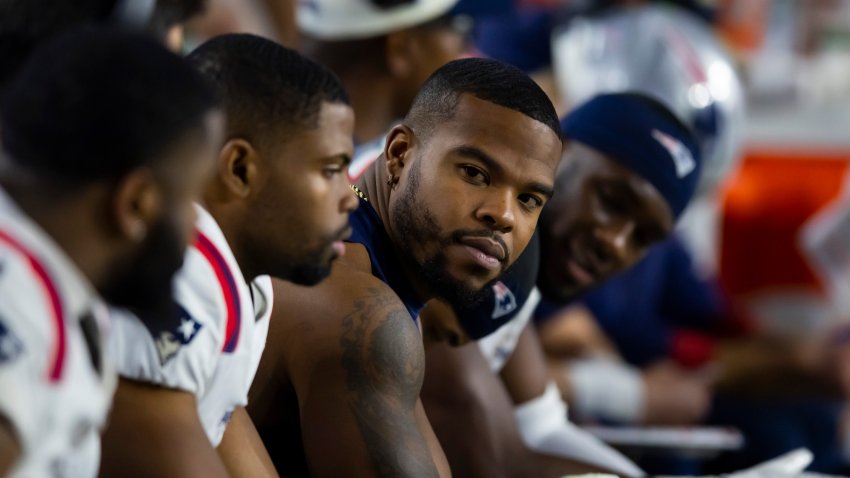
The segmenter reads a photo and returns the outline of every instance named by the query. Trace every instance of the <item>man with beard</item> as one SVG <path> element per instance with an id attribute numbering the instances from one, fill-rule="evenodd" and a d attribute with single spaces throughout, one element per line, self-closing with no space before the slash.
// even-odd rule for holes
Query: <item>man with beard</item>
<path id="1" fill-rule="evenodd" d="M 202 205 L 198 205 L 197 240 L 187 253 L 184 266 L 176 278 L 174 298 L 181 312 L 177 321 L 153 328 L 130 316 L 117 322 L 114 345 L 121 376 L 113 414 L 104 439 L 104 476 L 254 477 L 277 476 L 245 410 L 248 391 L 265 344 L 273 298 L 269 275 L 313 286 L 329 274 L 331 261 L 344 253 L 343 241 L 349 234 L 348 216 L 358 203 L 350 189 L 346 171 L 352 152 L 353 113 L 339 81 L 325 68 L 269 40 L 250 35 L 225 35 L 206 42 L 190 54 L 188 59 L 212 84 L 227 113 L 226 141 L 219 151 L 215 177 L 205 185 Z"/>
<path id="2" fill-rule="evenodd" d="M 432 347 L 428 355 L 428 371 L 423 396 L 438 437 L 444 444 L 453 471 L 462 476 L 561 476 L 575 467 L 575 461 L 586 463 L 585 471 L 602 468 L 626 477 L 645 475 L 635 464 L 568 422 L 565 407 L 556 384 L 550 380 L 541 346 L 530 319 L 542 294 L 549 304 L 566 304 L 582 291 L 635 264 L 653 244 L 666 237 L 693 194 L 700 173 L 700 152 L 693 134 L 662 104 L 636 92 L 600 95 L 577 108 L 561 122 L 565 141 L 564 161 L 556 179 L 556 195 L 540 216 L 540 249 L 529 247 L 502 279 L 508 290 L 492 289 L 478 307 L 454 303 L 454 313 L 468 321 L 486 321 L 498 313 L 514 318 L 505 327 L 475 344 L 455 350 L 444 345 Z M 615 407 L 634 406 L 622 401 L 622 394 L 612 393 L 594 398 Z M 454 315 L 446 306 L 423 311 L 423 320 L 436 320 L 429 315 Z M 584 372 L 590 378 L 614 381 L 599 368 Z M 517 304 L 507 312 L 502 306 L 509 295 Z M 488 369 L 501 374 L 501 384 Z M 513 415 L 516 404 L 516 420 L 504 419 Z"/>
<path id="3" fill-rule="evenodd" d="M 345 258 L 335 263 L 329 279 L 312 290 L 275 282 L 276 306 L 269 333 L 270 340 L 253 387 L 251 413 L 280 473 L 295 476 L 448 476 L 449 470 L 418 397 L 424 372 L 424 350 L 416 319 L 423 304 L 437 295 L 462 301 L 498 278 L 528 244 L 543 206 L 549 199 L 561 149 L 557 117 L 550 101 L 534 82 L 517 69 L 493 60 L 469 59 L 450 62 L 436 71 L 423 86 L 404 121 L 389 132 L 382 157 L 356 185 L 361 207 L 352 218 L 353 233 Z"/>
<path id="4" fill-rule="evenodd" d="M 133 34 L 87 30 L 65 34 L 39 49 L 8 85 L 2 108 L 0 171 L 0 428 L 0 474 L 15 476 L 96 476 L 98 466 L 99 430 L 104 424 L 115 386 L 114 364 L 104 353 L 105 333 L 110 324 L 101 296 L 112 304 L 147 312 L 170 296 L 169 279 L 180 266 L 182 253 L 190 239 L 194 215 L 192 204 L 212 168 L 215 146 L 220 140 L 222 119 L 211 92 L 196 72 L 153 40 Z"/>

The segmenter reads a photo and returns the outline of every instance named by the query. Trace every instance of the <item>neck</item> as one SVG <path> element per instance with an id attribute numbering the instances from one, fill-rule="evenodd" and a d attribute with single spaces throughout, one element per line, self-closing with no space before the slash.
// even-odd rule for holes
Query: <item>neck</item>
<path id="1" fill-rule="evenodd" d="M 398 248 L 390 219 L 389 208 L 390 195 L 395 191 L 387 183 L 389 174 L 385 166 L 386 162 L 385 156 L 383 155 L 377 159 L 373 165 L 366 170 L 356 185 L 365 193 L 369 203 L 376 211 L 390 240 L 394 247 L 405 275 L 419 298 L 423 302 L 433 299 L 434 295 L 427 287 L 422 278 L 417 266 L 413 264 L 409 254 L 404 254 L 401 247 Z"/>
<path id="2" fill-rule="evenodd" d="M 46 233 L 96 289 L 101 290 L 106 284 L 110 264 L 116 255 L 116 249 L 107 238 L 102 223 L 102 214 L 92 214 L 100 205 L 107 204 L 108 187 L 100 185 L 93 186 L 72 194 L 61 194 L 62 207 L 57 207 L 55 194 L 50 193 L 56 189 L 33 180 L 11 179 L 0 180 L 0 185 L 22 211 Z M 53 200 L 44 200 L 47 196 Z"/>
<path id="3" fill-rule="evenodd" d="M 247 248 L 243 246 L 240 233 L 243 229 L 241 218 L 245 217 L 244 211 L 238 208 L 236 203 L 223 203 L 211 200 L 209 193 L 199 204 L 211 215 L 222 232 L 241 272 L 245 281 L 249 283 L 258 276 L 263 274 L 261 264 L 256 263 L 251 255 L 246 252 Z"/>
<path id="4" fill-rule="evenodd" d="M 343 82 L 350 95 L 351 103 L 357 119 L 354 132 L 355 140 L 359 143 L 365 143 L 385 134 L 394 121 L 398 120 L 402 114 L 395 109 L 394 92 L 391 80 L 384 76 L 364 74 L 356 73 L 343 78 Z"/>

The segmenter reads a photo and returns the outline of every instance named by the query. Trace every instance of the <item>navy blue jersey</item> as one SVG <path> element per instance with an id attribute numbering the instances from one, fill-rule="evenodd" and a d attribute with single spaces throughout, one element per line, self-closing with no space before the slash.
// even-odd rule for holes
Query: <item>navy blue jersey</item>
<path id="1" fill-rule="evenodd" d="M 369 202 L 361 198 L 358 209 L 350 216 L 350 223 L 353 230 L 348 242 L 363 244 L 369 254 L 372 270 L 372 274 L 390 286 L 401 300 L 413 319 L 417 318 L 424 304 L 416 295 L 401 266 L 401 260 L 389 237 L 379 216 Z"/>
<path id="2" fill-rule="evenodd" d="M 467 334 L 473 339 L 478 339 L 488 335 L 514 318 L 530 295 L 535 286 L 538 273 L 540 257 L 539 235 L 535 233 L 525 250 L 498 281 L 485 288 L 482 292 L 483 298 L 475 304 L 453 304 L 454 309 Z"/>

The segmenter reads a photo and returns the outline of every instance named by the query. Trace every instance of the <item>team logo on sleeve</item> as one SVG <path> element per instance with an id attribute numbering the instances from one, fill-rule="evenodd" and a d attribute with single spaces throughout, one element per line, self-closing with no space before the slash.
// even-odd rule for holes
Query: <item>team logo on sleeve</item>
<path id="1" fill-rule="evenodd" d="M 202 327 L 202 324 L 190 315 L 183 307 L 179 307 L 180 313 L 180 318 L 175 329 L 161 332 L 159 336 L 156 340 L 156 346 L 159 356 L 161 364 L 163 365 L 176 355 L 180 348 L 187 345 L 197 336 L 198 332 Z"/>
<path id="2" fill-rule="evenodd" d="M 517 305 L 516 299 L 512 291 L 503 283 L 499 281 L 492 286 L 494 294 L 494 307 L 492 315 L 492 319 L 497 319 L 506 315 L 512 312 L 516 309 Z"/>
<path id="3" fill-rule="evenodd" d="M 10 331 L 0 318 L 0 364 L 12 361 L 19 357 L 23 353 L 24 349 L 22 341 Z"/>

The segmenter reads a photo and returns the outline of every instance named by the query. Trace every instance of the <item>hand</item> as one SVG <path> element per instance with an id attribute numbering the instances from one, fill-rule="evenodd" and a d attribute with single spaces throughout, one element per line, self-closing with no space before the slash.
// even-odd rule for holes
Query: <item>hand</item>
<path id="1" fill-rule="evenodd" d="M 708 411 L 711 399 L 710 382 L 707 371 L 702 370 L 696 371 L 686 369 L 669 360 L 665 360 L 656 363 L 644 370 L 642 374 L 644 389 L 644 406 L 643 423 L 649 425 L 689 425 L 697 423 L 705 416 Z"/>

